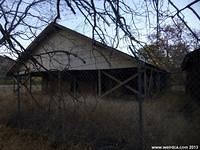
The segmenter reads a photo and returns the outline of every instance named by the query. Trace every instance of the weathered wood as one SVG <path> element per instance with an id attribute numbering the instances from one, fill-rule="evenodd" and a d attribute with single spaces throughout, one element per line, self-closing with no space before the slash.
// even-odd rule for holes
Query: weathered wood
<path id="1" fill-rule="evenodd" d="M 159 92 L 161 88 L 161 83 L 160 79 L 161 81 L 160 74 L 161 73 L 157 72 L 157 78 L 156 76 L 157 82 L 157 91 Z"/>
<path id="2" fill-rule="evenodd" d="M 62 95 L 61 91 L 62 93 L 61 88 L 61 71 L 58 71 L 58 92 L 57 90 L 58 94 L 58 109 L 61 110 L 61 105 Z"/>
<path id="3" fill-rule="evenodd" d="M 104 73 L 105 75 L 118 83 L 122 83 L 122 81 L 107 73 L 103 71 L 103 75 Z M 125 87 L 134 93 L 138 94 L 138 91 L 134 89 L 128 85 L 124 85 Z"/>
<path id="4" fill-rule="evenodd" d="M 17 111 L 18 115 L 20 115 L 21 109 L 21 103 L 20 90 L 20 77 L 21 76 L 17 75 Z"/>
<path id="5" fill-rule="evenodd" d="M 109 90 L 100 96 L 99 98 L 101 98 L 105 96 L 119 88 L 127 83 L 138 76 L 138 74 L 136 74 L 132 76 L 127 79 L 114 87 Z"/>
<path id="6" fill-rule="evenodd" d="M 75 99 L 77 94 L 76 83 L 76 78 L 73 78 L 73 95 Z"/>
<path id="7" fill-rule="evenodd" d="M 31 94 L 32 92 L 32 77 L 33 76 L 29 75 L 29 90 Z"/>
<path id="8" fill-rule="evenodd" d="M 145 68 L 144 75 L 144 97 L 147 97 L 147 77 L 146 70 Z"/>
<path id="9" fill-rule="evenodd" d="M 153 71 L 154 70 L 150 69 L 150 77 L 149 82 L 148 93 L 151 94 L 151 91 L 153 79 Z"/>
<path id="10" fill-rule="evenodd" d="M 13 91 L 15 94 L 16 90 L 16 81 L 13 77 Z"/>
<path id="11" fill-rule="evenodd" d="M 102 90 L 101 83 L 101 70 L 98 70 L 98 96 L 101 96 L 101 88 Z"/>
<path id="12" fill-rule="evenodd" d="M 72 70 L 93 70 L 102 69 L 123 68 L 127 68 L 136 67 L 136 64 L 132 57 L 116 50 L 115 51 L 111 48 L 99 45 L 100 46 L 92 46 L 93 42 L 89 40 L 77 35 L 77 33 L 72 32 L 68 32 L 68 30 L 61 30 L 63 31 L 58 30 L 57 32 L 52 32 L 44 41 L 37 43 L 37 51 L 32 55 L 36 61 L 40 63 L 43 67 L 39 66 L 37 67 L 28 60 L 25 65 L 30 67 L 30 71 L 35 72 L 42 71 L 46 71 L 44 68 L 48 70 L 64 70 L 67 66 L 71 66 L 67 69 Z M 20 65 L 20 70 L 23 74 L 23 72 L 26 68 Z M 51 52 L 51 58 L 49 52 Z M 51 50 L 58 49 L 54 51 Z M 93 51 L 91 54 L 91 49 Z"/>
<path id="13" fill-rule="evenodd" d="M 143 66 L 139 60 L 138 65 L 138 74 L 137 72 L 138 76 L 138 92 L 139 90 L 138 97 L 139 113 L 139 127 L 140 137 L 139 135 L 140 143 L 140 149 L 143 150 L 144 148 L 144 137 L 143 122 L 143 106 L 142 108 L 143 100 L 144 100 L 142 96 L 142 73 L 143 75 L 142 66 Z"/>

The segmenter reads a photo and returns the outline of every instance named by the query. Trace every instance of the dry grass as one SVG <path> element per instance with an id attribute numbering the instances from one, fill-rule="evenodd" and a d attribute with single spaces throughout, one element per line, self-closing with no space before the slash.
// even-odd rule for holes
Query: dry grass
<path id="1" fill-rule="evenodd" d="M 68 100 L 65 104 L 65 110 L 61 111 L 57 111 L 56 109 L 51 109 L 51 112 L 44 111 L 36 108 L 33 101 L 31 101 L 29 96 L 23 96 L 22 101 L 22 113 L 19 119 L 16 115 L 14 95 L 3 93 L 0 97 L 0 120 L 3 127 L 0 128 L 0 149 L 65 149 L 81 150 L 86 149 L 92 149 L 110 145 L 119 149 L 137 149 L 139 141 L 138 140 L 138 105 L 136 101 L 122 101 L 118 100 L 114 101 L 109 100 L 105 101 L 99 101 L 97 105 L 94 102 L 93 98 L 86 98 L 90 100 L 83 103 L 72 103 Z M 152 100 L 146 100 L 143 105 L 144 111 L 144 135 L 146 149 L 150 149 L 150 145 L 181 145 L 196 144 L 200 143 L 199 134 L 200 136 L 200 131 L 199 127 L 200 121 L 199 117 L 200 113 L 199 107 L 181 92 L 174 92 L 167 90 Z M 47 106 L 39 94 L 36 99 L 47 109 Z M 56 102 L 52 105 L 56 107 Z M 18 119 L 19 120 L 20 118 L 20 127 Z"/>

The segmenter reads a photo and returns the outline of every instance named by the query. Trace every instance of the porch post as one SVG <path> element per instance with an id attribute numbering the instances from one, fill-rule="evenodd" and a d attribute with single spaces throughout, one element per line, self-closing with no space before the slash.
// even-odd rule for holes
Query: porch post
<path id="1" fill-rule="evenodd" d="M 57 90 L 58 94 L 58 102 L 59 104 L 58 109 L 61 110 L 61 106 L 62 96 L 62 91 L 61 87 L 62 89 L 61 84 L 61 71 L 58 71 L 58 90 L 57 88 L 58 92 Z"/>
<path id="2" fill-rule="evenodd" d="M 147 93 L 147 76 L 146 69 L 145 67 L 144 74 L 144 96 L 146 99 Z"/>
<path id="3" fill-rule="evenodd" d="M 18 72 L 17 77 L 17 110 L 18 116 L 20 116 L 21 108 L 21 103 L 20 90 L 20 76 Z"/>
<path id="4" fill-rule="evenodd" d="M 101 96 L 101 72 L 102 71 L 98 70 L 98 96 Z"/>
<path id="5" fill-rule="evenodd" d="M 16 82 L 14 77 L 13 79 L 13 93 L 17 92 L 16 91 Z"/>
<path id="6" fill-rule="evenodd" d="M 77 88 L 77 84 L 76 77 L 74 77 L 73 80 L 73 94 L 74 98 L 76 98 L 76 94 L 77 90 L 76 92 Z"/>
<path id="7" fill-rule="evenodd" d="M 152 82 L 153 78 L 153 71 L 154 70 L 150 69 L 150 75 L 148 89 L 148 95 L 151 96 L 152 90 L 152 89 L 153 85 L 152 87 L 153 81 Z"/>
<path id="8" fill-rule="evenodd" d="M 139 128 L 140 138 L 139 136 L 140 142 L 140 149 L 143 150 L 144 150 L 144 137 L 143 122 L 143 100 L 144 100 L 142 96 L 142 77 L 143 71 L 142 73 L 143 65 L 139 60 L 138 62 L 138 91 L 139 91 L 138 95 L 138 99 L 139 113 Z"/>
<path id="9" fill-rule="evenodd" d="M 32 92 L 32 77 L 30 73 L 29 78 L 29 88 L 31 94 Z"/>

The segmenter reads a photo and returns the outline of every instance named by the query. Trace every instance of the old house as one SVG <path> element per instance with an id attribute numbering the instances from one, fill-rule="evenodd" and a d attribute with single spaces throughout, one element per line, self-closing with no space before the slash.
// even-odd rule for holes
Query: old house
<path id="1" fill-rule="evenodd" d="M 31 86 L 31 78 L 39 75 L 42 79 L 42 92 L 48 94 L 53 94 L 59 91 L 66 92 L 73 97 L 80 97 L 90 95 L 101 98 L 108 96 L 111 96 L 138 95 L 138 83 L 137 76 L 138 64 L 134 57 L 110 47 L 93 40 L 81 34 L 55 23 L 52 23 L 42 31 L 40 35 L 30 44 L 26 50 L 20 57 L 15 65 L 10 69 L 9 74 L 23 78 L 24 77 L 29 77 L 28 82 Z M 141 61 L 143 67 L 142 84 L 143 96 L 150 95 L 156 91 L 158 91 L 165 85 L 166 77 L 166 72 L 150 64 Z"/>
<path id="2" fill-rule="evenodd" d="M 200 48 L 199 48 L 187 54 L 184 59 L 181 66 L 183 71 L 185 71 L 186 77 L 185 85 L 186 91 L 187 93 L 191 95 L 192 98 L 196 100 L 200 100 L 200 94 L 199 96 L 200 90 Z"/>

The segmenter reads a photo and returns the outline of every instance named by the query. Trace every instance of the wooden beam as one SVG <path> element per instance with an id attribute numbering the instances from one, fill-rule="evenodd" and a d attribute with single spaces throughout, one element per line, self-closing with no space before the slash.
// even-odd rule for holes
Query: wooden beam
<path id="1" fill-rule="evenodd" d="M 98 70 L 98 96 L 101 96 L 101 88 L 102 90 L 101 83 L 101 70 Z"/>
<path id="2" fill-rule="evenodd" d="M 145 68 L 144 75 L 144 97 L 147 97 L 147 77 L 146 70 Z"/>
<path id="3" fill-rule="evenodd" d="M 106 92 L 99 97 L 100 98 L 101 98 L 107 95 L 117 89 L 124 85 L 130 81 L 138 76 L 138 74 L 136 74 L 132 76 L 125 80 L 126 81 L 121 82 L 117 85 Z"/>
<path id="4" fill-rule="evenodd" d="M 76 81 L 77 83 L 75 76 L 73 79 L 73 95 L 75 99 L 76 97 L 76 91 L 77 93 L 76 88 Z"/>
<path id="5" fill-rule="evenodd" d="M 118 83 L 121 83 L 122 81 L 116 78 L 109 74 L 105 72 L 102 73 L 104 74 L 108 77 L 112 79 Z M 134 89 L 128 85 L 124 85 L 125 87 L 134 93 L 138 94 L 138 91 Z"/>
<path id="6" fill-rule="evenodd" d="M 162 70 L 158 68 L 151 67 L 146 65 L 145 68 L 152 70 L 155 72 L 167 73 L 166 72 L 165 70 Z"/>
<path id="7" fill-rule="evenodd" d="M 58 92 L 57 90 L 58 94 L 58 109 L 61 110 L 61 102 L 62 96 L 61 91 L 62 93 L 61 88 L 61 71 L 58 71 L 58 90 L 57 88 Z"/>
<path id="8" fill-rule="evenodd" d="M 32 92 L 32 77 L 30 73 L 29 78 L 29 88 L 31 94 Z"/>
<path id="9" fill-rule="evenodd" d="M 20 77 L 18 73 L 17 78 L 17 111 L 18 115 L 20 115 L 21 109 L 21 103 L 20 90 Z"/>
<path id="10" fill-rule="evenodd" d="M 151 68 L 150 75 L 149 84 L 148 91 L 149 95 L 151 92 L 152 83 L 153 77 L 153 70 Z"/>
<path id="11" fill-rule="evenodd" d="M 157 76 L 157 89 L 159 92 L 161 88 L 160 84 L 161 85 L 160 81 L 161 82 L 160 80 L 161 78 L 160 77 L 160 73 L 158 71 Z"/>
<path id="12" fill-rule="evenodd" d="M 15 94 L 16 90 L 16 82 L 14 77 L 13 79 L 13 91 Z"/>
<path id="13" fill-rule="evenodd" d="M 144 136 L 143 121 L 143 100 L 144 100 L 142 96 L 142 76 L 143 72 L 142 69 L 142 65 L 140 61 L 138 61 L 138 70 L 137 68 L 138 76 L 138 89 L 139 93 L 137 98 L 138 98 L 139 114 L 139 129 L 140 137 L 139 135 L 140 143 L 140 149 L 143 150 L 144 148 Z"/>

